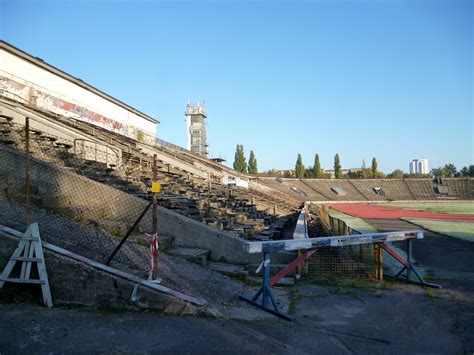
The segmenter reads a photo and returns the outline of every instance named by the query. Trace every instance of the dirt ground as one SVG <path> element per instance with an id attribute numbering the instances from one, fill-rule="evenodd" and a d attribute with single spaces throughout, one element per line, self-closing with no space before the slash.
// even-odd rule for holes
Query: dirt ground
<path id="1" fill-rule="evenodd" d="M 0 354 L 23 353 L 214 353 L 279 353 L 284 354 L 315 353 L 413 353 L 472 354 L 474 350 L 474 243 L 426 232 L 425 239 L 416 241 L 414 247 L 414 256 L 419 265 L 425 269 L 429 281 L 443 285 L 441 290 L 390 282 L 377 283 L 365 281 L 349 282 L 330 280 L 301 280 L 294 288 L 277 288 L 275 292 L 283 307 L 296 318 L 297 322 L 289 322 L 259 310 L 238 299 L 238 294 L 252 290 L 251 285 L 233 279 L 223 280 L 224 275 L 215 276 L 208 270 L 201 273 L 199 278 L 191 283 L 191 264 L 185 261 L 174 260 L 171 256 L 164 258 L 179 266 L 182 274 L 188 276 L 175 285 L 214 294 L 221 301 L 219 306 L 225 318 L 180 317 L 161 315 L 153 311 L 119 312 L 81 308 L 70 309 L 58 307 L 47 309 L 39 305 L 40 299 L 25 298 L 18 303 L 0 304 Z M 394 220 L 368 220 L 380 230 L 414 229 L 407 222 Z M 235 283 L 240 287 L 228 288 Z"/>
<path id="2" fill-rule="evenodd" d="M 272 316 L 252 321 L 241 321 L 229 319 L 172 317 L 149 312 L 102 312 L 85 309 L 46 308 L 32 304 L 0 304 L 0 350 L 1 354 L 20 353 L 149 353 L 153 352 L 174 353 L 280 353 L 284 354 L 319 353 L 431 353 L 454 354 L 471 353 L 474 348 L 467 333 L 473 330 L 462 325 L 458 315 L 451 313 L 458 300 L 453 299 L 453 290 L 425 290 L 419 287 L 396 284 L 369 284 L 360 282 L 356 284 L 335 283 L 327 285 L 307 284 L 297 286 L 291 293 L 289 309 L 297 318 L 297 322 L 289 322 Z M 472 304 L 470 309 L 464 308 L 465 313 L 473 311 Z"/>
<path id="3" fill-rule="evenodd" d="M 424 239 L 414 242 L 413 256 L 418 265 L 422 267 L 427 273 L 426 277 L 429 281 L 442 285 L 444 289 L 439 291 L 437 301 L 449 314 L 453 321 L 453 331 L 461 334 L 465 347 L 466 353 L 472 354 L 474 350 L 474 243 L 464 240 L 431 232 L 424 230 Z M 381 232 L 388 231 L 414 229 L 419 229 L 419 227 L 402 220 L 365 219 Z M 405 250 L 405 243 L 399 241 L 398 247 Z"/>

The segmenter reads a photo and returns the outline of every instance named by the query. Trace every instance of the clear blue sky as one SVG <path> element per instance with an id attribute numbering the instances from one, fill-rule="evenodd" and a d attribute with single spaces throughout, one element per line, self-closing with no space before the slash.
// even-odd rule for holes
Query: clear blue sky
<path id="1" fill-rule="evenodd" d="M 315 153 L 319 153 L 323 167 L 332 168 L 334 153 L 339 153 L 344 168 L 360 167 L 363 157 L 367 163 L 375 156 L 382 171 L 389 172 L 397 168 L 407 171 L 411 158 L 424 157 L 430 159 L 430 168 L 451 162 L 459 168 L 474 162 L 473 127 L 473 2 L 453 0 L 439 1 L 177 1 L 42 1 L 0 0 L 0 31 L 3 39 L 118 98 L 161 121 L 158 137 L 185 146 L 184 114 L 186 99 L 205 99 L 208 116 L 208 141 L 211 154 L 224 156 L 232 164 L 236 144 L 243 144 L 247 157 L 251 148 L 255 152 L 260 170 L 293 168 L 298 153 L 302 153 L 304 165 L 312 165 Z"/>

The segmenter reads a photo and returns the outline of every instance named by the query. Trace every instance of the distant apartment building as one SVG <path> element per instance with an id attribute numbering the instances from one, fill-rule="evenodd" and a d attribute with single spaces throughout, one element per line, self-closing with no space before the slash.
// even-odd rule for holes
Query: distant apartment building
<path id="1" fill-rule="evenodd" d="M 410 162 L 409 167 L 410 174 L 429 174 L 429 168 L 428 159 L 424 158 L 425 159 L 414 159 Z"/>
<path id="2" fill-rule="evenodd" d="M 187 142 L 187 149 L 191 151 L 196 154 L 201 155 L 206 157 L 208 153 L 207 150 L 208 144 L 207 146 L 206 123 L 207 115 L 204 110 L 204 105 L 199 102 L 195 105 L 188 101 L 185 114 L 186 118 Z"/>

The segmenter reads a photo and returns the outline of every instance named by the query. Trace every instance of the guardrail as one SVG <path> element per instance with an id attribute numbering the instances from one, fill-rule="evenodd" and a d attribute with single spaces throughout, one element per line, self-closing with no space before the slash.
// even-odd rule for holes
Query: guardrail
<path id="1" fill-rule="evenodd" d="M 403 266 L 395 276 L 386 276 L 403 280 L 409 283 L 425 286 L 440 288 L 441 286 L 427 282 L 426 283 L 413 266 L 412 252 L 413 248 L 412 241 L 416 239 L 423 239 L 423 232 L 420 230 L 411 230 L 409 231 L 402 231 L 379 233 L 374 233 L 328 237 L 314 238 L 303 238 L 278 241 L 250 242 L 246 242 L 243 247 L 245 252 L 250 253 L 263 253 L 263 260 L 261 264 L 263 271 L 262 285 L 257 293 L 251 298 L 241 295 L 241 299 L 264 310 L 287 320 L 294 321 L 293 317 L 281 311 L 271 291 L 271 287 L 306 260 L 320 248 L 335 247 L 341 247 L 353 245 L 373 244 L 378 246 L 380 261 L 381 263 L 381 250 L 384 250 Z M 304 251 L 274 277 L 270 279 L 270 256 L 272 252 L 287 251 L 295 251 L 297 250 Z M 407 241 L 407 256 L 405 259 L 384 243 L 397 241 Z M 401 279 L 401 275 L 406 271 L 406 277 Z M 418 280 L 411 279 L 414 274 Z M 257 301 L 261 297 L 261 301 Z M 270 307 L 270 302 L 273 307 Z"/>
<path id="2" fill-rule="evenodd" d="M 85 159 L 105 163 L 108 165 L 113 164 L 117 167 L 119 167 L 121 162 L 119 151 L 104 144 L 84 139 L 74 139 L 74 155 L 81 156 Z"/>

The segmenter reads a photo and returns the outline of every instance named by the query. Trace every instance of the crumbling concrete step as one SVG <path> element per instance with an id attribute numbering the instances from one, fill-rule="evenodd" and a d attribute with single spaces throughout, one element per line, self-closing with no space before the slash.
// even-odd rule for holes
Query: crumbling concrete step
<path id="1" fill-rule="evenodd" d="M 181 257 L 188 260 L 201 264 L 203 266 L 205 266 L 209 257 L 210 251 L 206 249 L 195 248 L 183 247 L 174 247 L 167 250 L 170 255 Z"/>
<path id="2" fill-rule="evenodd" d="M 245 268 L 245 266 L 225 263 L 216 262 L 212 262 L 210 265 L 210 270 L 215 271 L 231 277 L 247 278 L 249 273 Z"/>

